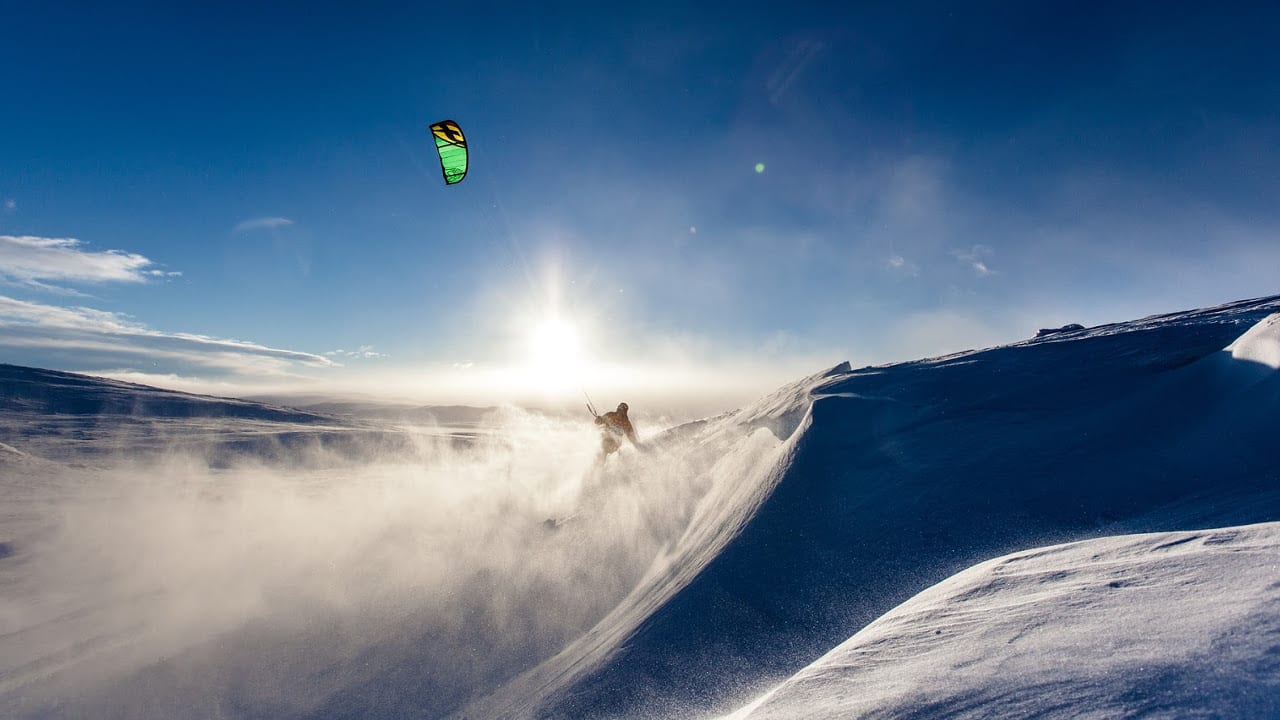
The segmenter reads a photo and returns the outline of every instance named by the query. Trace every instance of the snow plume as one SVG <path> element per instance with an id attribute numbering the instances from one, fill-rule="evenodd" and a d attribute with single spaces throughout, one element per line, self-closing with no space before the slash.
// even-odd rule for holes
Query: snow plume
<path id="1" fill-rule="evenodd" d="M 16 561 L 0 569 L 0 716 L 18 718 L 65 712 L 100 717 L 210 717 L 234 706 L 234 716 L 440 717 L 550 656 L 589 629 L 637 585 L 664 548 L 678 538 L 709 484 L 708 471 L 728 440 L 693 442 L 699 428 L 655 438 L 643 456 L 630 448 L 593 472 L 599 440 L 592 426 L 503 409 L 489 418 L 486 430 L 458 434 L 431 427 L 400 431 L 397 443 L 357 441 L 338 454 L 333 436 L 309 444 L 284 434 L 265 440 L 222 420 L 200 430 L 218 441 L 192 446 L 190 429 L 181 430 L 185 444 L 144 460 L 124 446 L 132 460 L 97 471 L 44 461 L 37 465 L 0 464 L 9 520 L 5 547 L 16 548 Z M 543 520 L 576 514 L 554 530 Z M 97 443 L 105 453 L 116 440 L 106 435 Z"/>

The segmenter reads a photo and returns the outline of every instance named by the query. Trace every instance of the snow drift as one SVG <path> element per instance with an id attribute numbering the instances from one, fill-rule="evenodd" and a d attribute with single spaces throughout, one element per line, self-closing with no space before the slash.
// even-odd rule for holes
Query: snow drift
<path id="1" fill-rule="evenodd" d="M 866 717 L 918 718 L 1237 717 L 1277 717 L 1280 708 L 1280 523 L 1205 531 L 1119 536 L 1016 553 L 980 564 L 926 590 L 885 615 L 738 714 L 731 720 L 797 720 Z"/>
<path id="2" fill-rule="evenodd" d="M 1274 314 L 1260 322 L 1231 344 L 1227 349 L 1235 359 L 1256 362 L 1273 369 L 1280 369 L 1280 314 Z"/>

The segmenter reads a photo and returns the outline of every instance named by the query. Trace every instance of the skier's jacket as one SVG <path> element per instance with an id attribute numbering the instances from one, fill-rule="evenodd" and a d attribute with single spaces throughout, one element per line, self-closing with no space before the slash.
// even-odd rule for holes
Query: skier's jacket
<path id="1" fill-rule="evenodd" d="M 625 411 L 615 410 L 606 413 L 595 418 L 595 423 L 603 426 L 606 430 L 615 435 L 624 436 L 634 444 L 636 440 L 634 428 Z"/>
<path id="2" fill-rule="evenodd" d="M 602 438 L 602 458 L 607 456 L 620 449 L 622 442 L 620 437 L 626 437 L 634 446 L 639 447 L 633 427 L 627 415 L 628 406 L 624 403 L 620 403 L 617 410 L 606 413 L 595 418 L 595 423 L 603 427 Z"/>

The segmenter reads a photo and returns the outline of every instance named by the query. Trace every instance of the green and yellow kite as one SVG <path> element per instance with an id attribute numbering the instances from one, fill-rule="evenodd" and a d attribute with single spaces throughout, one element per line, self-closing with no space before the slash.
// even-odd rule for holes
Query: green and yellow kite
<path id="1" fill-rule="evenodd" d="M 451 120 L 444 120 L 431 125 L 431 131 L 434 137 L 446 186 L 459 183 L 466 177 L 468 165 L 468 152 L 465 137 L 459 125 Z"/>

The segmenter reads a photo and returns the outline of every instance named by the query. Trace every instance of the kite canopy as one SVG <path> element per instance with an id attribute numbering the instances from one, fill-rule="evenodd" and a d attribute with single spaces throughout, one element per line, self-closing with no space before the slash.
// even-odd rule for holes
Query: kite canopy
<path id="1" fill-rule="evenodd" d="M 451 120 L 444 120 L 431 125 L 431 130 L 434 137 L 441 164 L 444 179 L 447 185 L 457 184 L 465 178 L 468 165 L 468 153 L 465 138 L 459 125 Z"/>

